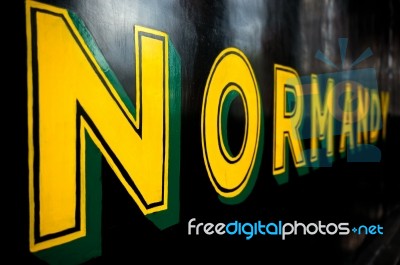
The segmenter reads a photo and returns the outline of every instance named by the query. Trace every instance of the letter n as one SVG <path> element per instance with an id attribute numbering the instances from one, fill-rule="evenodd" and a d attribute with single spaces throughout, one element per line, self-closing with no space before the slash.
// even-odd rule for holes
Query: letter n
<path id="1" fill-rule="evenodd" d="M 27 0 L 26 5 L 27 33 L 28 93 L 29 192 L 30 224 L 30 251 L 50 263 L 80 263 L 101 254 L 101 155 L 107 161 L 124 187 L 141 211 L 161 230 L 179 221 L 180 109 L 180 59 L 166 33 L 138 26 L 134 26 L 135 46 L 134 56 L 136 64 L 136 104 L 132 103 L 105 60 L 93 39 L 81 20 L 70 11 Z"/>

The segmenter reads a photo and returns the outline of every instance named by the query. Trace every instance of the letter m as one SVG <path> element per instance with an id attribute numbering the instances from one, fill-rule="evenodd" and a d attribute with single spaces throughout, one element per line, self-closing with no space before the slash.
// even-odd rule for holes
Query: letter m
<path id="1" fill-rule="evenodd" d="M 135 60 L 136 88 L 136 102 L 132 103 L 105 60 L 90 33 L 76 15 L 67 10 L 28 0 L 26 5 L 28 84 L 28 141 L 30 232 L 30 252 L 51 263 L 79 263 L 101 254 L 101 162 L 103 156 L 140 210 L 161 230 L 179 222 L 179 175 L 180 141 L 180 59 L 167 34 L 151 29 L 135 26 L 134 31 L 135 50 L 132 56 Z"/>

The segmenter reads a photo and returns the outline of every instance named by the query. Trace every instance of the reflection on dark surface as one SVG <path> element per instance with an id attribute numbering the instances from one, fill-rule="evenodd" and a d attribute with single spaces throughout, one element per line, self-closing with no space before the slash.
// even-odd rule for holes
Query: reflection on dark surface
<path id="1" fill-rule="evenodd" d="M 45 2 L 70 9 L 81 17 L 94 37 L 106 59 L 130 97 L 135 102 L 134 84 L 135 86 L 133 26 L 138 24 L 167 32 L 181 59 L 182 69 L 181 192 L 181 222 L 176 226 L 160 231 L 144 218 L 122 186 L 107 163 L 103 160 L 103 256 L 88 262 L 95 265 L 118 257 L 132 257 L 132 245 L 142 244 L 143 248 L 149 246 L 156 248 L 170 240 L 183 241 L 192 248 L 191 254 L 200 255 L 198 245 L 206 248 L 209 243 L 251 245 L 260 244 L 264 251 L 259 256 L 261 262 L 273 264 L 272 260 L 291 261 L 295 264 L 391 264 L 400 259 L 400 238 L 395 233 L 398 226 L 400 199 L 400 180 L 396 175 L 399 160 L 400 104 L 400 20 L 396 14 L 400 9 L 399 1 L 393 0 L 378 1 L 310 0 L 280 1 L 276 0 L 236 1 L 96 1 L 54 1 Z M 320 74 L 349 70 L 351 65 L 369 47 L 374 54 L 353 69 L 373 67 L 377 72 L 379 90 L 391 91 L 387 139 L 376 144 L 382 152 L 382 161 L 374 163 L 348 163 L 345 158 L 336 160 L 333 167 L 313 169 L 305 176 L 290 175 L 288 184 L 279 186 L 272 175 L 272 135 L 274 96 L 273 65 L 280 64 L 292 67 L 301 75 Z M 241 49 L 252 64 L 262 97 L 265 130 L 263 159 L 259 175 L 253 191 L 246 201 L 237 205 L 226 205 L 220 202 L 208 179 L 202 156 L 200 132 L 200 119 L 204 88 L 212 65 L 220 51 L 231 46 Z M 296 236 L 284 241 L 277 238 L 256 237 L 246 242 L 243 237 L 187 236 L 187 221 L 194 217 L 204 222 L 229 222 L 235 220 L 245 222 L 270 221 L 305 222 L 348 222 L 354 225 L 380 224 L 385 226 L 385 236 Z M 230 139 L 243 140 L 243 130 L 234 130 L 243 127 L 243 107 L 237 103 L 237 109 L 233 107 L 229 122 Z M 338 38 L 348 38 L 346 57 L 341 61 Z M 338 67 L 333 67 L 314 58 L 319 49 Z M 292 165 L 289 172 L 296 172 Z"/>
<path id="2" fill-rule="evenodd" d="M 321 1 L 304 0 L 300 2 L 298 10 L 299 16 L 298 27 L 299 31 L 297 35 L 297 47 L 296 49 L 298 56 L 296 56 L 297 65 L 296 69 L 302 74 L 329 72 L 337 69 L 327 64 L 322 63 L 314 58 L 315 53 L 320 50 L 336 65 L 341 66 L 344 62 L 344 66 L 348 67 L 350 58 L 347 57 L 345 61 L 341 62 L 338 46 L 338 38 L 349 38 L 349 21 L 347 1 L 342 0 L 336 1 L 327 0 Z"/>

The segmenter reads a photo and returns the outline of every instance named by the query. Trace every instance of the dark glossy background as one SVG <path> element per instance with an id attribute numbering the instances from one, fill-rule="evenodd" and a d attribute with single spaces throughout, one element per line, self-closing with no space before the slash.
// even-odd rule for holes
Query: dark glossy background
<path id="1" fill-rule="evenodd" d="M 141 25 L 167 32 L 181 58 L 182 71 L 181 192 L 181 215 L 179 224 L 161 231 L 143 216 L 104 160 L 103 165 L 103 255 L 87 264 L 99 264 L 103 261 L 112 261 L 119 257 L 135 259 L 135 247 L 156 250 L 178 243 L 167 259 L 190 262 L 217 250 L 224 260 L 239 256 L 256 257 L 260 263 L 279 264 L 288 261 L 292 264 L 367 264 L 361 260 L 375 253 L 368 248 L 376 237 L 302 236 L 292 237 L 285 241 L 275 238 L 258 236 L 249 241 L 240 236 L 187 236 L 187 222 L 193 217 L 202 222 L 262 221 L 314 222 L 318 220 L 326 222 L 350 222 L 354 224 L 385 224 L 395 218 L 400 202 L 400 180 L 398 176 L 400 123 L 400 0 L 364 1 L 301 0 L 281 1 L 277 0 L 197 1 L 128 1 L 77 0 L 73 1 L 42 1 L 74 11 L 86 24 L 111 67 L 130 96 L 134 99 L 133 25 Z M 349 163 L 344 159 L 336 161 L 332 168 L 323 168 L 299 178 L 292 167 L 288 184 L 279 186 L 272 175 L 273 67 L 275 63 L 293 67 L 301 75 L 327 73 L 339 71 L 314 58 L 316 51 L 321 50 L 337 65 L 341 65 L 338 38 L 348 38 L 348 48 L 344 69 L 348 69 L 352 62 L 368 47 L 374 54 L 353 69 L 376 68 L 379 90 L 390 90 L 391 96 L 387 141 L 377 143 L 382 152 L 382 161 L 375 163 Z M 233 46 L 243 51 L 251 62 L 261 92 L 265 122 L 264 151 L 260 172 L 253 190 L 248 199 L 238 205 L 226 205 L 220 202 L 208 178 L 202 158 L 200 128 L 201 106 L 205 84 L 214 59 L 223 49 Z M 18 212 L 15 232 L 12 236 L 17 252 L 15 257 L 23 257 L 31 263 L 40 263 L 28 250 L 28 196 L 26 90 L 26 44 L 24 18 L 24 3 L 16 5 L 15 39 L 20 64 L 13 68 L 17 85 L 13 90 L 17 108 L 15 122 L 17 154 L 11 159 L 18 164 L 12 174 L 16 181 L 17 208 Z M 233 146 L 241 137 L 235 133 L 242 123 L 240 111 L 232 114 L 229 132 Z M 191 250 L 187 259 L 182 254 L 182 243 Z M 233 251 L 222 250 L 222 246 L 226 246 Z M 251 249 L 242 252 L 239 248 Z"/>

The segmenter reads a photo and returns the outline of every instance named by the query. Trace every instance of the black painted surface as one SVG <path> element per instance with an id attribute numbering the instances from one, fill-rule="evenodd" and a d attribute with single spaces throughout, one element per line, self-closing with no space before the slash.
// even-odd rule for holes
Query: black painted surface
<path id="1" fill-rule="evenodd" d="M 103 256 L 92 260 L 87 264 L 99 264 L 105 261 L 114 261 L 122 257 L 134 260 L 137 255 L 131 251 L 139 246 L 156 250 L 179 241 L 193 250 L 187 259 L 182 256 L 182 247 L 177 245 L 170 253 L 173 259 L 190 262 L 216 250 L 213 244 L 221 248 L 221 256 L 229 260 L 239 254 L 238 247 L 260 247 L 261 251 L 251 250 L 242 255 L 257 257 L 260 263 L 277 264 L 289 261 L 293 264 L 354 264 L 366 255 L 364 251 L 376 251 L 368 247 L 374 237 L 361 238 L 333 236 L 296 236 L 284 241 L 277 238 L 259 236 L 247 241 L 241 236 L 187 236 L 187 221 L 194 217 L 201 222 L 229 222 L 235 219 L 244 222 L 265 221 L 338 222 L 344 221 L 356 224 L 385 224 L 391 220 L 400 204 L 400 181 L 398 177 L 400 118 L 400 19 L 396 14 L 400 9 L 400 2 L 395 0 L 379 1 L 300 1 L 152 1 L 42 1 L 72 10 L 84 21 L 113 70 L 132 99 L 134 95 L 135 76 L 133 54 L 133 25 L 141 25 L 167 32 L 181 58 L 182 70 L 181 191 L 181 223 L 161 231 L 143 217 L 106 162 L 103 160 L 103 218 L 102 222 Z M 343 37 L 348 38 L 347 67 L 369 46 L 374 54 L 355 68 L 374 67 L 378 74 L 378 89 L 391 91 L 391 98 L 387 141 L 377 143 L 382 151 L 382 161 L 375 163 L 349 163 L 344 159 L 336 161 L 332 168 L 323 168 L 299 178 L 292 167 L 289 183 L 279 186 L 272 175 L 273 65 L 276 63 L 292 67 L 302 75 L 337 71 L 314 58 L 315 52 L 319 49 L 329 56 L 335 64 L 341 64 L 337 39 Z M 232 206 L 221 203 L 207 176 L 202 156 L 200 130 L 201 107 L 204 89 L 212 63 L 221 50 L 231 46 L 241 49 L 250 60 L 261 92 L 265 122 L 264 151 L 259 175 L 253 191 L 243 203 Z M 14 174 L 18 214 L 15 231 L 16 235 L 10 235 L 17 255 L 34 263 L 39 262 L 28 250 L 28 194 L 26 108 L 26 58 L 21 57 L 20 63 L 15 70 L 17 86 L 12 88 L 18 108 L 16 154 L 12 159 L 17 165 Z M 17 35 L 19 55 L 26 55 L 25 24 L 17 23 Z M 21 2 L 16 10 L 17 17 L 22 21 L 25 9 Z M 231 252 L 222 251 L 222 245 L 237 249 Z M 241 139 L 241 135 L 232 135 L 232 139 Z M 244 124 L 239 115 L 238 124 Z M 396 254 L 387 264 L 396 260 Z M 233 118 L 229 126 L 235 127 Z"/>

